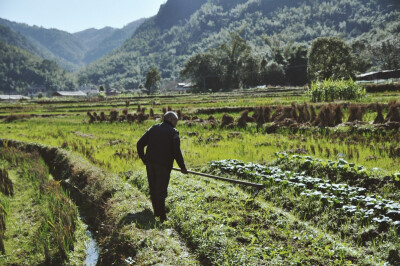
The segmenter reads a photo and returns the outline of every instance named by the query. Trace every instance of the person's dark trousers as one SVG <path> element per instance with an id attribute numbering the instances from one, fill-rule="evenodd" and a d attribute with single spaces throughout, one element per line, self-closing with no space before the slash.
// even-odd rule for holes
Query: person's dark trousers
<path id="1" fill-rule="evenodd" d="M 151 199 L 155 216 L 160 218 L 161 221 L 167 220 L 166 219 L 165 200 L 167 196 L 167 190 L 170 178 L 171 169 L 162 165 L 153 163 L 148 163 L 146 166 L 148 180 Z"/>

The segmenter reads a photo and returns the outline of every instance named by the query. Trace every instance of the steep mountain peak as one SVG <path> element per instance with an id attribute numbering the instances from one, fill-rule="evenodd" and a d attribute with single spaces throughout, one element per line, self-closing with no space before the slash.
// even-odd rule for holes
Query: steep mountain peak
<path id="1" fill-rule="evenodd" d="M 85 68 L 80 74 L 82 80 L 88 83 L 98 84 L 129 89 L 143 83 L 146 71 L 155 66 L 159 68 L 164 79 L 179 79 L 179 74 L 186 61 L 194 54 L 205 52 L 229 40 L 229 33 L 239 31 L 253 49 L 253 53 L 272 61 L 272 51 L 265 41 L 265 35 L 276 39 L 284 47 L 289 44 L 298 45 L 307 45 L 317 37 L 328 36 L 342 36 L 346 41 L 365 40 L 371 43 L 398 34 L 400 27 L 400 10 L 398 0 L 339 0 L 335 1 L 327 0 L 169 0 L 161 6 L 157 15 L 147 20 L 136 31 L 121 47 Z"/>
<path id="2" fill-rule="evenodd" d="M 160 9 L 156 17 L 156 24 L 161 28 L 169 28 L 178 23 L 179 21 L 187 19 L 197 10 L 205 3 L 208 1 L 206 0 L 168 0 L 165 4 L 161 5 Z"/>

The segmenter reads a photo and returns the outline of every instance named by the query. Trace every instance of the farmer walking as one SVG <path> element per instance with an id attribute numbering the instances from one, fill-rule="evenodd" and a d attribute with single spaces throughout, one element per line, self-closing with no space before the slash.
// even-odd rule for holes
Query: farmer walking
<path id="1" fill-rule="evenodd" d="M 163 222 L 167 219 L 165 207 L 165 200 L 167 196 L 167 190 L 174 159 L 175 159 L 181 169 L 181 173 L 188 174 L 184 161 L 180 147 L 179 131 L 175 128 L 178 122 L 178 117 L 176 113 L 169 111 L 163 115 L 163 123 L 157 124 L 148 129 L 144 135 L 140 139 L 137 143 L 137 149 L 140 158 L 146 166 L 146 167 L 151 199 L 155 216 L 160 218 L 160 221 Z M 146 153 L 143 151 L 147 145 Z"/>

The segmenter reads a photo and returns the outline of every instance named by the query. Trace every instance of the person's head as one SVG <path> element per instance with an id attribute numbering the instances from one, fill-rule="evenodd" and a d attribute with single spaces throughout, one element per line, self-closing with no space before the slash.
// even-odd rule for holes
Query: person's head
<path id="1" fill-rule="evenodd" d="M 163 121 L 166 122 L 170 123 L 173 127 L 177 127 L 176 126 L 178 122 L 178 116 L 175 112 L 171 111 L 169 111 L 165 113 L 163 117 Z"/>

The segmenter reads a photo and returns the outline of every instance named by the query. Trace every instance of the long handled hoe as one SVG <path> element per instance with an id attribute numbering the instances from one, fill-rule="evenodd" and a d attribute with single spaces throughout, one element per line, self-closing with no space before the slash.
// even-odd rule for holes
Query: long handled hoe
<path id="1" fill-rule="evenodd" d="M 255 187 L 256 189 L 255 194 L 254 192 L 253 197 L 257 196 L 260 190 L 261 190 L 265 187 L 264 186 L 263 184 L 255 183 L 248 182 L 240 180 L 226 178 L 218 176 L 201 173 L 192 171 L 188 171 L 189 174 L 191 174 L 205 177 L 215 179 L 224 181 L 232 183 L 238 184 Z M 176 168 L 172 168 L 172 170 L 181 172 L 181 169 Z"/>

